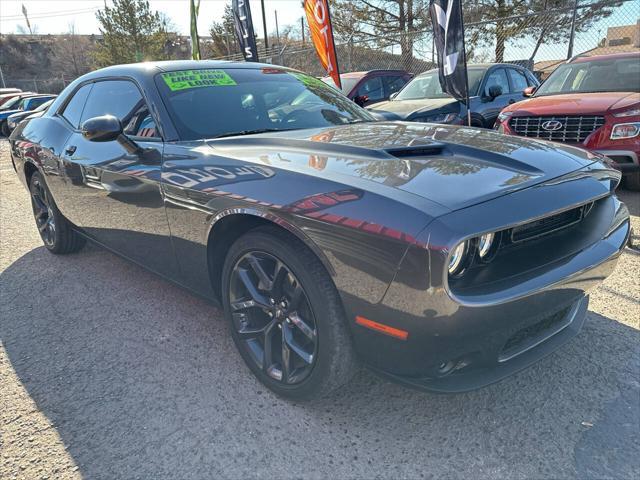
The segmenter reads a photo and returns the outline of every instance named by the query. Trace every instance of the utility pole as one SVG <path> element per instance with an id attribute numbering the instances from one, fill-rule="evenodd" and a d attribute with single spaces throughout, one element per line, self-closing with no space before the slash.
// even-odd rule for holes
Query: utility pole
<path id="1" fill-rule="evenodd" d="M 575 33 L 575 27 L 578 5 L 578 0 L 574 0 L 574 6 L 572 16 L 570 31 L 570 36 L 568 50 L 567 55 L 567 59 L 572 58 L 573 54 L 574 39 Z"/>
<path id="2" fill-rule="evenodd" d="M 6 88 L 6 86 L 4 76 L 3 74 L 1 64 L 0 66 L 0 79 L 2 83 L 2 87 L 5 88 Z"/>
<path id="3" fill-rule="evenodd" d="M 302 16 L 300 20 L 301 20 L 301 33 L 302 43 L 304 46 L 305 40 L 305 35 L 304 20 L 304 16 Z"/>
<path id="4" fill-rule="evenodd" d="M 276 35 L 278 47 L 280 46 L 280 41 L 278 25 L 278 21 L 277 10 L 275 10 L 275 15 L 276 31 Z"/>
<path id="5" fill-rule="evenodd" d="M 264 39 L 265 49 L 265 53 L 268 48 L 268 35 L 266 23 L 266 16 L 265 11 L 264 0 L 261 0 L 262 17 L 263 27 Z"/>

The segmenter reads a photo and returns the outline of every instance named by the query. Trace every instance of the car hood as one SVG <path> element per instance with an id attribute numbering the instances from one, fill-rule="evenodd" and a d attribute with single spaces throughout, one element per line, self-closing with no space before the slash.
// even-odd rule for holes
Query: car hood
<path id="1" fill-rule="evenodd" d="M 332 180 L 371 192 L 398 197 L 397 192 L 418 196 L 451 210 L 459 209 L 525 188 L 585 167 L 600 158 L 584 150 L 539 140 L 502 135 L 492 131 L 465 127 L 405 122 L 371 122 L 319 129 L 309 129 L 209 140 L 208 144 L 213 150 L 212 154 L 292 171 Z"/>
<path id="2" fill-rule="evenodd" d="M 410 118 L 419 113 L 427 113 L 438 109 L 456 104 L 457 100 L 450 98 L 435 98 L 427 99 L 405 100 L 395 100 L 387 101 L 375 104 L 367 109 L 390 119 L 397 119 L 404 120 Z"/>
<path id="3" fill-rule="evenodd" d="M 8 116 L 8 119 L 13 121 L 16 122 L 28 116 L 34 112 L 26 111 L 18 111 Z"/>
<path id="4" fill-rule="evenodd" d="M 588 93 L 553 95 L 535 97 L 519 102 L 508 107 L 503 111 L 513 111 L 516 116 L 541 115 L 565 115 L 582 114 L 601 115 L 610 111 L 624 110 L 640 103 L 640 93 L 620 92 L 608 92 L 604 93 Z"/>

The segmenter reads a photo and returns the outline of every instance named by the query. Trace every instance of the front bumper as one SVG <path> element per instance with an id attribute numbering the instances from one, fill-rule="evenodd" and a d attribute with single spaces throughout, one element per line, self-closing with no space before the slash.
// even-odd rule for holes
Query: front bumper
<path id="1" fill-rule="evenodd" d="M 461 392 L 488 385 L 525 368 L 560 347 L 579 332 L 585 320 L 589 292 L 612 273 L 630 234 L 628 210 L 610 193 L 618 181 L 607 181 L 605 170 L 538 186 L 450 214 L 433 222 L 408 251 L 382 301 L 375 305 L 353 299 L 345 303 L 349 314 L 356 314 L 409 333 L 405 341 L 390 337 L 357 325 L 353 326 L 356 349 L 367 365 L 390 379 L 421 389 L 438 392 Z M 581 204 L 593 197 L 601 198 L 597 213 L 584 236 L 590 236 L 579 250 L 550 262 L 543 261 L 523 274 L 509 279 L 499 287 L 483 291 L 475 287 L 464 293 L 451 291 L 440 273 L 450 250 L 460 239 L 460 232 L 492 232 L 501 224 L 510 224 L 573 204 Z"/>
<path id="2" fill-rule="evenodd" d="M 499 358 L 493 365 L 489 365 L 469 370 L 463 368 L 458 371 L 442 377 L 417 377 L 401 376 L 378 370 L 379 374 L 393 381 L 422 390 L 438 393 L 461 393 L 473 390 L 495 383 L 532 365 L 553 352 L 565 344 L 579 333 L 585 322 L 588 303 L 588 296 L 583 296 L 569 307 L 563 317 L 563 321 L 559 322 L 556 328 L 551 328 L 529 339 L 528 345 L 523 346 L 522 350 L 515 355 L 503 361 Z"/>

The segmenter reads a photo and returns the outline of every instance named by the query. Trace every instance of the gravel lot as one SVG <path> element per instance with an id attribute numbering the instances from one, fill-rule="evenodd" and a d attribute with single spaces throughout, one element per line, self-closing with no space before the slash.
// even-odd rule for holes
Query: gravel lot
<path id="1" fill-rule="evenodd" d="M 565 348 L 518 375 L 479 391 L 457 396 L 424 394 L 392 384 L 364 371 L 329 403 L 297 405 L 278 399 L 254 380 L 236 352 L 220 311 L 199 298 L 93 245 L 67 258 L 50 255 L 42 245 L 31 215 L 28 196 L 11 168 L 6 141 L 0 141 L 0 478 L 181 478 L 511 478 L 640 478 L 640 255 L 625 251 L 614 275 L 592 295 L 587 323 L 581 334 Z M 633 212 L 636 232 L 640 232 L 640 194 L 620 193 Z"/>

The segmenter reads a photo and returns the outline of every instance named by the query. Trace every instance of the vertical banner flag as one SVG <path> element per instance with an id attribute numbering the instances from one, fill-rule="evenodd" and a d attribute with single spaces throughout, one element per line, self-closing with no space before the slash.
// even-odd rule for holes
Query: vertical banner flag
<path id="1" fill-rule="evenodd" d="M 232 7 L 235 24 L 235 28 L 238 41 L 244 57 L 246 61 L 258 62 L 258 55 L 250 7 L 249 0 L 232 0 Z"/>
<path id="2" fill-rule="evenodd" d="M 437 53 L 440 84 L 444 92 L 448 93 L 458 100 L 465 101 L 468 107 L 468 86 L 464 37 L 464 31 L 461 0 L 431 0 L 429 9 L 433 27 L 434 41 Z"/>
<path id="3" fill-rule="evenodd" d="M 192 60 L 200 60 L 201 58 L 199 44 L 199 38 L 197 28 L 197 19 L 199 11 L 200 0 L 190 0 L 190 30 L 191 42 Z"/>
<path id="4" fill-rule="evenodd" d="M 324 68 L 337 86 L 341 89 L 341 83 L 340 79 L 335 46 L 329 10 L 328 0 L 304 0 L 304 7 L 310 31 L 310 35 L 321 63 Z"/>

